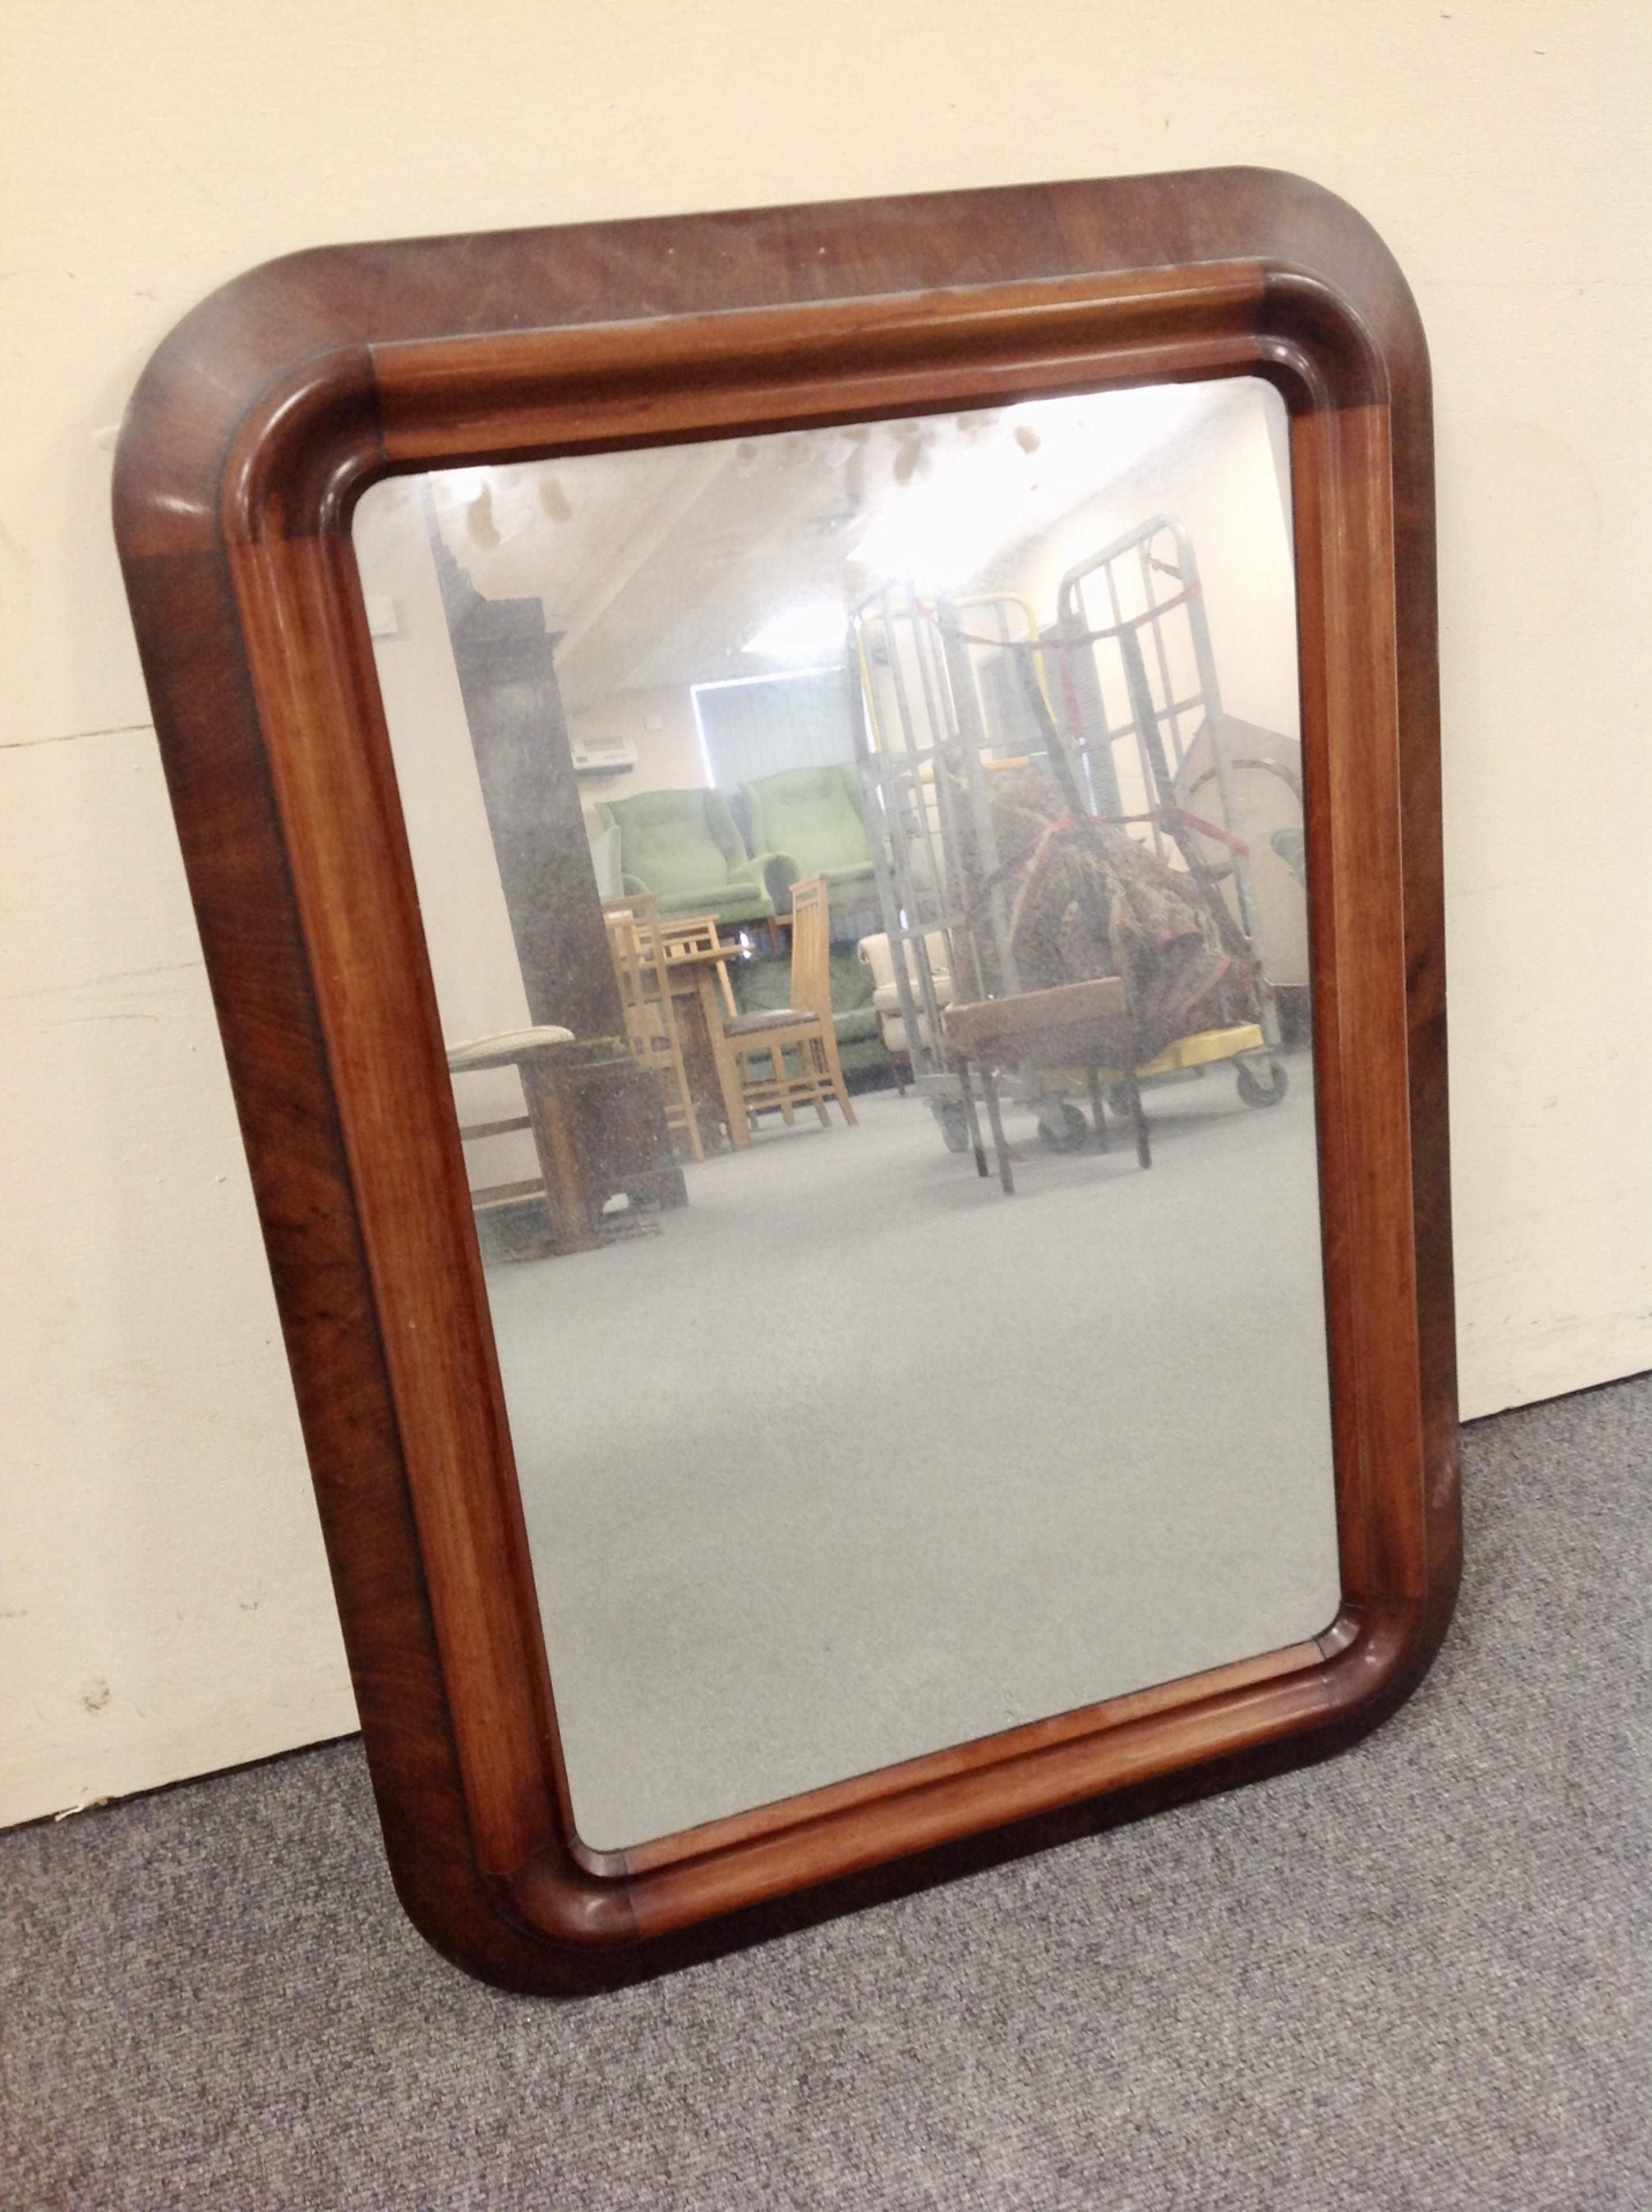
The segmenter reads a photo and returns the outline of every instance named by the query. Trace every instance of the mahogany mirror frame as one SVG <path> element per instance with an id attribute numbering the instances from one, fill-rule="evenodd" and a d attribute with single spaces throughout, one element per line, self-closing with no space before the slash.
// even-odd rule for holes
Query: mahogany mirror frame
<path id="1" fill-rule="evenodd" d="M 118 540 L 280 1308 L 389 1861 L 404 1908 L 434 1946 L 478 1976 L 519 1990 L 571 1994 L 618 1984 L 1320 1756 L 1353 1741 L 1404 1699 L 1428 1668 L 1455 1602 L 1460 1545 L 1447 1152 L 1430 396 L 1424 338 L 1404 278 L 1365 221 L 1320 187 L 1275 172 L 1236 169 L 321 248 L 254 269 L 191 312 L 149 364 L 122 428 L 114 496 Z M 1269 379 L 1289 409 L 1309 851 L 1314 1034 L 1342 1608 L 1317 1639 L 925 1757 L 624 1852 L 590 1851 L 574 1828 L 469 1197 L 349 524 L 357 495 L 385 474 L 997 404 L 1114 386 L 1242 375 Z"/>

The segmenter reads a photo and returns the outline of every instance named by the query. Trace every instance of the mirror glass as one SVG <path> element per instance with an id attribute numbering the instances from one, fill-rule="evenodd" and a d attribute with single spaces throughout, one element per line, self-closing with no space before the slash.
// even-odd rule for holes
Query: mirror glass
<path id="1" fill-rule="evenodd" d="M 1270 386 L 1241 378 L 385 480 L 361 500 L 354 531 L 471 1188 L 578 1832 L 593 1849 L 622 1848 L 898 1761 L 1272 1650 L 1323 1631 L 1339 1608 L 1308 988 L 1307 889 L 1285 416 Z"/>

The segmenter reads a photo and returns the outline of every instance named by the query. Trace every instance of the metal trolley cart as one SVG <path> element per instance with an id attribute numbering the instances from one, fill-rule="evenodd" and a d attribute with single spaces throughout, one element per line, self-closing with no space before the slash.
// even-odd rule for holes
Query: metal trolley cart
<path id="1" fill-rule="evenodd" d="M 1193 823 L 1174 806 L 1174 777 L 1200 721 L 1218 756 L 1218 794 L 1230 801 L 1214 680 L 1190 547 L 1178 525 L 1163 520 L 1111 546 L 1062 579 L 1057 629 L 1042 637 L 1030 604 L 1016 594 L 995 592 L 925 599 L 907 585 L 885 587 L 856 611 L 853 634 L 865 712 L 857 745 L 863 802 L 915 1089 L 926 1097 L 951 1149 L 981 1153 L 963 1066 L 948 1047 L 947 1005 L 1004 1000 L 1026 989 L 1012 940 L 1012 917 L 993 805 L 995 778 L 1034 768 L 1060 792 L 1073 821 L 1145 823 L 1162 854 L 1169 842 L 1248 978 L 1253 1018 L 1177 1039 L 1145 1061 L 1099 1071 L 1092 1052 L 1084 1066 L 1018 1066 L 1010 1094 L 1033 1106 L 1047 1146 L 1076 1150 L 1092 1135 L 1072 1094 L 1086 1090 L 1098 1118 L 1103 1083 L 1112 1108 L 1135 1121 L 1143 1164 L 1148 1157 L 1136 1083 L 1234 1059 L 1247 1103 L 1269 1103 L 1283 1095 L 1284 1073 L 1267 1050 L 1278 1036 L 1260 970 L 1243 841 L 1229 823 Z M 1114 748 L 1133 735 L 1148 804 L 1126 810 Z M 1156 587 L 1169 565 L 1153 547 L 1166 529 L 1179 562 L 1174 594 Z M 1097 622 L 1086 594 L 1098 584 L 1107 592 L 1108 622 Z M 1198 640 L 1191 657 L 1171 628 L 1176 615 Z M 1213 868 L 1204 848 L 1214 838 L 1228 861 Z M 1223 897 L 1224 881 L 1236 887 L 1236 915 Z M 1196 689 L 1175 672 L 1190 657 Z M 1145 586 L 1129 597 L 1131 561 Z"/>
<path id="2" fill-rule="evenodd" d="M 1161 859 L 1174 852 L 1200 889 L 1219 930 L 1249 972 L 1253 1020 L 1230 1033 L 1208 1032 L 1178 1041 L 1138 1073 L 1146 1081 L 1233 1060 L 1240 1098 L 1251 1107 L 1275 1104 L 1285 1093 L 1286 1071 L 1275 1056 L 1281 1035 L 1273 994 L 1266 980 L 1266 955 L 1195 553 L 1181 520 L 1162 514 L 1121 537 L 1066 573 L 1058 587 L 1056 623 L 1050 641 L 1065 722 L 1091 812 L 1103 820 L 1145 824 Z M 1207 749 L 1221 818 L 1214 823 L 1187 811 L 1180 802 L 1193 749 Z"/>
<path id="3" fill-rule="evenodd" d="M 994 878 L 999 867 L 988 788 L 989 778 L 1027 759 L 990 744 L 965 618 L 984 626 L 1001 653 L 1036 648 L 1038 629 L 1029 605 L 1005 594 L 926 601 L 908 586 L 892 585 L 873 596 L 854 614 L 853 639 L 865 711 L 856 743 L 863 805 L 914 1088 L 928 1101 L 951 1150 L 980 1152 L 971 1104 L 959 1071 L 950 1061 L 942 1017 L 953 1001 L 979 1002 L 1021 989 L 1010 936 L 1009 903 L 999 886 L 989 890 L 982 913 L 970 912 L 967 871 L 972 861 Z M 1065 1103 L 1056 1099 L 1049 1109 L 1052 1132 L 1065 1128 Z M 933 957 L 936 945 L 944 946 L 944 966 Z"/>

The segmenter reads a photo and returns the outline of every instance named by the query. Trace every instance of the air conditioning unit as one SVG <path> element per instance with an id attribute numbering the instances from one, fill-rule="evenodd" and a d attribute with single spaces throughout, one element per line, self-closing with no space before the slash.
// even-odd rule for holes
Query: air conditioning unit
<path id="1" fill-rule="evenodd" d="M 623 738 L 606 738 L 571 742 L 571 758 L 577 775 L 597 775 L 621 773 L 636 767 L 638 757 L 636 746 L 630 739 Z"/>

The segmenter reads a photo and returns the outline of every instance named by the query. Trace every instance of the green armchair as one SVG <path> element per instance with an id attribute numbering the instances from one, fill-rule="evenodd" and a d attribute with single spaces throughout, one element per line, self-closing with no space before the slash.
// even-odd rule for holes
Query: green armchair
<path id="1" fill-rule="evenodd" d="M 626 893 L 653 893 L 662 917 L 707 915 L 727 924 L 772 919 L 800 872 L 770 850 L 749 857 L 725 796 L 714 790 L 656 791 L 598 805 L 598 819 L 618 830 L 623 888 Z"/>
<path id="2" fill-rule="evenodd" d="M 789 770 L 741 785 L 755 848 L 785 855 L 793 865 L 793 879 L 820 874 L 826 879 L 835 917 L 852 908 L 875 902 L 878 896 L 872 854 L 862 812 L 857 770 L 851 763 Z"/>
<path id="3" fill-rule="evenodd" d="M 873 1004 L 874 976 L 853 950 L 837 949 L 829 953 L 829 971 L 833 1024 L 841 1067 L 846 1078 L 886 1076 L 892 1063 L 881 1041 L 878 1014 Z M 790 1003 L 791 963 L 784 957 L 760 957 L 731 963 L 737 1000 L 742 1012 L 769 1012 Z"/>

